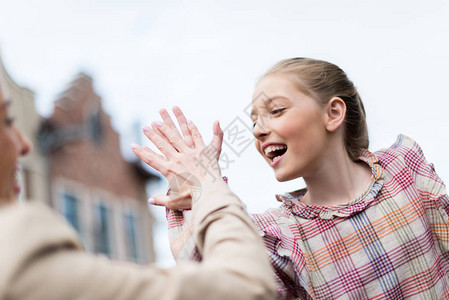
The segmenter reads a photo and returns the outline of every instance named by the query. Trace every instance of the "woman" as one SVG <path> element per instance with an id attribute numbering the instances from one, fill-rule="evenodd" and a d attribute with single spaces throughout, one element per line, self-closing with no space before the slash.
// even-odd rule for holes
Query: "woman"
<path id="1" fill-rule="evenodd" d="M 13 124 L 14 120 L 8 116 L 8 108 L 10 102 L 4 101 L 2 94 L 0 97 L 0 114 L 2 122 L 2 126 L 0 138 L 1 152 L 2 153 L 0 163 L 0 196 L 1 200 L 0 205 L 13 202 L 20 191 L 20 187 L 17 179 L 17 175 L 19 170 L 18 161 L 18 157 L 25 155 L 30 151 L 30 145 L 29 143 Z"/>
<path id="2" fill-rule="evenodd" d="M 328 62 L 305 58 L 293 58 L 281 61 L 270 69 L 257 84 L 253 99 L 252 116 L 256 148 L 274 172 L 276 179 L 280 182 L 302 177 L 308 188 L 276 196 L 283 205 L 252 217 L 264 239 L 278 283 L 278 298 L 355 299 L 401 299 L 405 298 L 440 299 L 449 297 L 449 199 L 444 184 L 427 161 L 417 143 L 407 137 L 400 135 L 393 147 L 373 153 L 367 150 L 369 143 L 363 103 L 354 85 L 340 68 Z M 190 217 L 186 211 L 170 210 L 168 216 L 173 252 L 178 259 L 201 260 L 201 255 L 189 239 Z M 177 207 L 168 199 L 158 195 L 155 202 Z"/>
<path id="3" fill-rule="evenodd" d="M 8 105 L 0 88 L 0 264 L 0 299 L 34 299 L 38 300 L 65 299 L 257 299 L 274 299 L 274 282 L 270 272 L 270 265 L 263 250 L 263 244 L 244 210 L 244 206 L 226 187 L 224 182 L 211 180 L 193 165 L 193 158 L 205 148 L 204 144 L 193 126 L 189 125 L 195 136 L 188 148 L 182 139 L 172 138 L 172 130 L 164 131 L 170 138 L 157 142 L 170 154 L 175 147 L 188 151 L 192 160 L 184 159 L 189 169 L 178 166 L 173 173 L 176 179 L 181 174 L 190 173 L 202 189 L 193 206 L 196 241 L 206 260 L 201 264 L 188 264 L 165 270 L 150 266 L 145 267 L 113 261 L 81 251 L 81 244 L 77 235 L 63 220 L 45 207 L 30 203 L 20 204 L 15 201 L 20 189 L 17 182 L 18 158 L 28 153 L 30 149 L 29 143 L 15 126 L 9 114 Z M 167 168 L 173 164 L 171 157 L 160 156 L 152 161 L 160 168 Z M 146 151 L 143 147 L 134 146 L 135 152 Z M 220 139 L 221 131 L 216 127 L 216 139 Z"/>

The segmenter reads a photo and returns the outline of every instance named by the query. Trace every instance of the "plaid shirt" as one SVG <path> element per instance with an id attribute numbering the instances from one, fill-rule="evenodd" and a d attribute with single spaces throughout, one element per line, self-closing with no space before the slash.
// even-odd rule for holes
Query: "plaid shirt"
<path id="1" fill-rule="evenodd" d="M 407 298 L 430 299 L 449 299 L 449 201 L 444 184 L 435 172 L 433 165 L 426 161 L 419 146 L 410 138 L 400 135 L 393 147 L 374 153 L 362 149 L 360 159 L 371 167 L 372 175 L 369 187 L 363 195 L 347 204 L 335 206 L 318 206 L 306 205 L 300 202 L 305 190 L 275 196 L 283 203 L 279 208 L 271 209 L 262 214 L 253 214 L 252 218 L 264 239 L 277 280 L 280 299 L 304 298 L 325 299 L 402 299 Z M 200 261 L 201 256 L 195 246 L 189 211 L 167 211 L 172 251 L 178 261 L 184 259 Z"/>

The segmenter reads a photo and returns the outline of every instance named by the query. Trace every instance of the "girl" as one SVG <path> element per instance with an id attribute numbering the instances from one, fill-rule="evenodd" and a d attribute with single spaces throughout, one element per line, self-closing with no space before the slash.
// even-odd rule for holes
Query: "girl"
<path id="1" fill-rule="evenodd" d="M 367 150 L 369 145 L 365 112 L 361 99 L 353 84 L 339 67 L 328 62 L 305 58 L 294 58 L 284 60 L 275 65 L 261 78 L 255 89 L 252 108 L 253 131 L 257 150 L 273 170 L 277 180 L 284 181 L 302 177 L 308 188 L 276 196 L 282 206 L 251 216 L 264 239 L 277 281 L 279 299 L 301 298 L 332 299 L 401 299 L 405 298 L 438 299 L 449 297 L 449 225 L 448 221 L 449 201 L 444 184 L 424 157 L 420 147 L 410 138 L 400 135 L 391 147 L 374 153 Z M 183 199 L 157 196 L 154 202 L 172 208 L 167 213 L 172 251 L 178 260 L 202 260 L 191 235 L 190 211 L 175 210 L 188 207 L 185 192 Z"/>

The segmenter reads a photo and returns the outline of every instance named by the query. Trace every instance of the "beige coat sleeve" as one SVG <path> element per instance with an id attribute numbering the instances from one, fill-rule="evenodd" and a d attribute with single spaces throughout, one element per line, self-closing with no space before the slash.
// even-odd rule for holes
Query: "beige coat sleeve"
<path id="1" fill-rule="evenodd" d="M 80 251 L 78 238 L 71 228 L 57 216 L 46 208 L 33 205 L 15 205 L 0 209 L 0 299 L 93 299 L 97 300 L 128 299 L 275 299 L 275 288 L 270 265 L 266 256 L 264 246 L 242 204 L 236 196 L 231 193 L 225 183 L 219 181 L 202 186 L 201 195 L 193 208 L 194 228 L 198 244 L 205 260 L 200 264 L 182 264 L 170 269 L 160 269 L 151 266 L 145 267 L 124 263 L 116 262 Z"/>

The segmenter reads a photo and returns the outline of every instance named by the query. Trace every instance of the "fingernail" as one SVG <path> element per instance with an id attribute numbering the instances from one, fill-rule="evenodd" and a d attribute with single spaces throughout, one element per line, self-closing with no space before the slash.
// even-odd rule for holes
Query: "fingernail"
<path id="1" fill-rule="evenodd" d="M 132 143 L 131 146 L 132 149 L 135 149 L 139 147 L 139 145 L 134 143 Z"/>
<path id="2" fill-rule="evenodd" d="M 142 128 L 144 132 L 148 132 L 150 128 L 148 127 L 150 126 L 145 126 Z"/>
<path id="3" fill-rule="evenodd" d="M 155 205 L 156 203 L 154 199 L 153 198 L 149 198 L 148 200 L 148 204 Z"/>
<path id="4" fill-rule="evenodd" d="M 163 123 L 164 122 L 158 121 L 154 122 L 154 124 L 158 127 L 162 127 Z"/>

